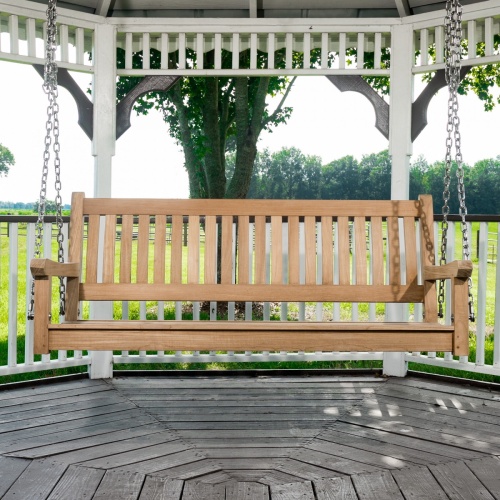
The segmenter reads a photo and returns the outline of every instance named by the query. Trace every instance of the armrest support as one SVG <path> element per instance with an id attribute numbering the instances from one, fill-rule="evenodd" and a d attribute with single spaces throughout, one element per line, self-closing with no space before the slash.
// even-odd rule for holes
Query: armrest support
<path id="1" fill-rule="evenodd" d="M 423 276 L 424 281 L 435 281 L 443 279 L 452 279 L 454 278 L 467 279 L 471 276 L 473 269 L 473 265 L 471 261 L 467 260 L 457 260 L 444 265 L 426 266 L 424 267 Z"/>
<path id="2" fill-rule="evenodd" d="M 72 277 L 76 278 L 80 276 L 80 268 L 79 263 L 61 263 L 48 259 L 31 259 L 30 266 L 31 272 L 34 278 L 46 278 L 54 276 Z"/>

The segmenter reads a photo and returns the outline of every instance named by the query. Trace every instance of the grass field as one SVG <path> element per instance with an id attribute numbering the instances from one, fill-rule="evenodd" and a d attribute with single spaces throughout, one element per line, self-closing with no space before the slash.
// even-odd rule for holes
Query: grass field
<path id="1" fill-rule="evenodd" d="M 125 366 L 117 365 L 116 369 L 202 369 L 223 370 L 227 369 L 294 368 L 380 368 L 380 362 L 351 362 L 320 362 L 244 363 L 178 364 L 144 365 L 134 364 Z M 8 274 L 9 258 L 8 239 L 2 229 L 0 240 L 0 366 L 6 366 L 8 346 L 7 340 L 8 320 Z M 28 258 L 26 254 L 26 238 L 20 236 L 18 256 L 18 296 L 17 325 L 19 334 L 17 341 L 18 363 L 24 362 L 24 334 L 26 322 L 25 314 L 26 266 Z M 486 295 L 486 323 L 487 327 L 486 350 L 486 364 L 492 364 L 495 295 L 496 263 L 488 263 Z M 0 383 L 85 371 L 87 367 L 77 367 L 61 370 L 50 370 L 46 372 L 21 374 L 0 378 Z M 487 375 L 452 371 L 438 367 L 411 363 L 409 368 L 424 371 L 428 371 L 499 382 L 500 378 Z M 471 350 L 470 360 L 475 359 L 475 325 L 471 324 L 470 346 Z M 349 319 L 351 314 L 351 304 L 341 304 L 341 319 Z M 477 298 L 477 260 L 475 250 L 472 256 L 475 267 L 473 280 L 475 289 L 473 295 Z M 147 318 L 156 319 L 156 303 L 147 303 Z M 139 317 L 139 303 L 129 303 L 130 318 Z M 457 234 L 456 257 L 460 259 L 460 227 L 456 224 Z M 368 306 L 361 303 L 358 308 L 361 320 L 367 316 Z M 173 306 L 166 309 L 165 319 L 173 319 L 175 315 Z M 475 245 L 478 224 L 474 224 L 471 241 Z M 296 315 L 297 305 L 290 304 L 289 313 L 292 317 Z M 115 317 L 121 317 L 120 305 L 115 305 Z M 331 312 L 332 304 L 323 304 L 327 315 Z M 53 312 L 54 320 L 57 320 L 58 313 L 56 305 Z M 383 315 L 383 309 L 377 307 L 377 315 Z M 56 290 L 54 290 L 54 304 L 57 304 Z M 186 308 L 185 315 L 189 318 L 190 311 Z M 203 270 L 203 252 L 201 258 L 201 267 Z M 496 227 L 492 225 L 491 232 L 495 231 Z M 52 353 L 53 358 L 57 358 L 57 353 Z M 83 315 L 87 314 L 86 308 Z"/>

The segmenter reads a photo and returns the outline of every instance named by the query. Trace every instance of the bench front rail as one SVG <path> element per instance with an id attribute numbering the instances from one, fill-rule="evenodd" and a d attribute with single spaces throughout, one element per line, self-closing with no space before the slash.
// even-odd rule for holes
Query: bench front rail
<path id="1" fill-rule="evenodd" d="M 468 279 L 473 268 L 470 261 L 455 261 L 444 266 L 434 266 L 434 255 L 432 198 L 426 194 L 413 201 L 208 200 L 109 199 L 85 198 L 83 193 L 73 193 L 68 263 L 61 264 L 45 259 L 34 259 L 31 266 L 35 281 L 35 353 L 45 353 L 56 349 L 99 350 L 341 351 L 451 351 L 456 355 L 468 355 Z M 423 303 L 424 322 L 243 321 L 143 320 L 78 320 L 81 303 L 87 301 L 222 302 L 411 303 Z M 62 324 L 50 323 L 52 276 L 67 276 L 66 317 Z M 438 323 L 436 303 L 436 282 L 440 279 L 451 280 L 452 325 Z"/>

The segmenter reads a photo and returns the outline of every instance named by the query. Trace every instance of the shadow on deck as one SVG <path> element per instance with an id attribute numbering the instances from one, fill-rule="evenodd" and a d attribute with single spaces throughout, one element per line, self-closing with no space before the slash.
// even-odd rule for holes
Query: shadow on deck
<path id="1" fill-rule="evenodd" d="M 500 394 L 477 388 L 416 378 L 396 379 L 324 376 L 306 378 L 274 377 L 240 378 L 209 378 L 119 377 L 109 381 L 74 380 L 0 392 L 0 498 L 12 500 L 42 499 L 59 500 L 99 499 L 116 500 L 201 500 L 370 499 L 500 499 Z"/>

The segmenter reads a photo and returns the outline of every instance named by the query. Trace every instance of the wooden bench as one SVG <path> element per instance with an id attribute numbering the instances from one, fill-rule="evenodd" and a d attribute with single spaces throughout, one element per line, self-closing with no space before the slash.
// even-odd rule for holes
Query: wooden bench
<path id="1" fill-rule="evenodd" d="M 35 353 L 46 353 L 55 349 L 101 350 L 340 351 L 451 351 L 456 355 L 468 355 L 468 278 L 473 270 L 471 261 L 455 261 L 443 266 L 434 266 L 434 254 L 432 197 L 425 195 L 414 201 L 343 201 L 97 199 L 74 193 L 72 199 L 68 263 L 62 264 L 44 259 L 33 259 L 31 267 L 35 282 Z M 236 321 L 116 320 L 78 320 L 80 301 L 194 301 L 424 303 L 424 322 Z M 66 316 L 63 324 L 52 324 L 50 320 L 52 276 L 67 276 Z M 439 324 L 437 316 L 436 281 L 440 279 L 451 279 L 452 325 Z M 187 222 L 187 253 L 183 249 Z"/>

